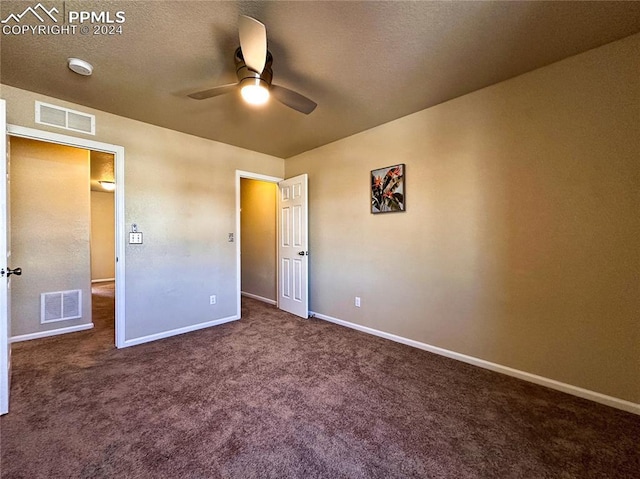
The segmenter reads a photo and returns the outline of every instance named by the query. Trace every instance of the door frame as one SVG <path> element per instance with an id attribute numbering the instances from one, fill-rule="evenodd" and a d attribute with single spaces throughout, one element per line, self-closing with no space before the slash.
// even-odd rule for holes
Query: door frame
<path id="1" fill-rule="evenodd" d="M 125 150 L 122 146 L 30 128 L 8 124 L 6 135 L 18 137 L 79 148 L 104 152 L 114 154 L 114 165 L 115 181 L 117 186 L 114 194 L 115 204 L 115 296 L 115 344 L 117 348 L 126 348 L 125 339 L 126 324 L 125 311 L 125 215 L 124 177 L 125 157 Z"/>
<path id="2" fill-rule="evenodd" d="M 284 178 L 265 175 L 241 170 L 236 170 L 235 184 L 236 200 L 236 225 L 235 232 L 236 252 L 237 304 L 237 319 L 241 318 L 241 178 L 250 179 L 277 184 L 285 179 Z M 277 299 L 279 296 L 280 286 L 278 280 L 278 269 L 276 264 Z"/>
<path id="3" fill-rule="evenodd" d="M 0 295 L 0 415 L 8 413 L 10 397 L 11 361 L 11 346 L 9 342 L 10 314 L 10 277 L 5 275 L 4 267 L 10 268 L 12 266 L 9 261 L 9 246 L 6 242 L 9 236 L 6 231 L 10 225 L 10 219 L 7 214 L 10 205 L 9 200 L 8 178 L 6 168 L 10 161 L 7 154 L 6 115 L 6 101 L 0 97 L 0 163 L 0 177 L 2 193 L 4 202 L 0 214 L 1 222 L 3 226 L 0 241 L 3 258 L 0 264 L 4 274 L 0 277 L 2 293 Z"/>

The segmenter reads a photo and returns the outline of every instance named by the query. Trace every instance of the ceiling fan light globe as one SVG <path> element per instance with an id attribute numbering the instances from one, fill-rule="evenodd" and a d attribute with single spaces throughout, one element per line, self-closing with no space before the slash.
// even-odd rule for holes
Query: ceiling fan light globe
<path id="1" fill-rule="evenodd" d="M 268 100 L 270 95 L 268 88 L 263 85 L 260 81 L 254 82 L 246 82 L 241 88 L 241 94 L 244 100 L 248 103 L 254 105 L 261 105 L 265 104 Z"/>

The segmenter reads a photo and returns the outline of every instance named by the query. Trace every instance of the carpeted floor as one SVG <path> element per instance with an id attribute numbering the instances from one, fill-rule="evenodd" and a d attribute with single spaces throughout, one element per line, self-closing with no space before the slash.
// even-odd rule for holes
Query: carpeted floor
<path id="1" fill-rule="evenodd" d="M 0 419 L 1 478 L 565 478 L 638 478 L 640 469 L 640 417 L 318 320 L 301 320 L 255 300 L 243 299 L 243 320 L 123 350 L 114 349 L 113 312 L 113 285 L 103 285 L 94 294 L 94 330 L 14 345 L 11 412 Z"/>

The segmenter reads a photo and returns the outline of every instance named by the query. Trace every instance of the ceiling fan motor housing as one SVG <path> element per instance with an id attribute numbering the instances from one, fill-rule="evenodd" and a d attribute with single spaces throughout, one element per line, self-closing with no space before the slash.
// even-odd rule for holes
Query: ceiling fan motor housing
<path id="1" fill-rule="evenodd" d="M 241 86 L 248 83 L 255 84 L 266 84 L 267 89 L 271 85 L 273 74 L 271 66 L 273 61 L 271 53 L 267 50 L 267 57 L 264 69 L 261 73 L 255 71 L 246 66 L 240 46 L 236 50 L 235 55 L 236 75 Z"/>

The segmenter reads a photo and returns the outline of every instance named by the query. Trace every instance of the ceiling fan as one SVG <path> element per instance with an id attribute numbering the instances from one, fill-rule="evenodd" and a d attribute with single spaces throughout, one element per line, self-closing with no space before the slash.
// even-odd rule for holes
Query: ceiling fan
<path id="1" fill-rule="evenodd" d="M 245 101 L 252 104 L 264 104 L 271 94 L 279 101 L 285 105 L 304 114 L 309 114 L 316 108 L 317 104 L 308 98 L 294 91 L 272 83 L 273 72 L 271 67 L 273 58 L 267 47 L 266 29 L 265 25 L 253 18 L 246 16 L 241 16 L 239 22 L 239 31 L 240 47 L 236 49 L 234 57 L 238 82 L 221 86 L 187 95 L 191 98 L 201 100 L 210 98 L 231 92 L 239 88 Z"/>

